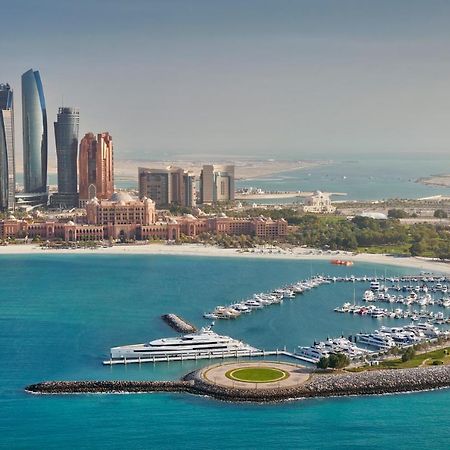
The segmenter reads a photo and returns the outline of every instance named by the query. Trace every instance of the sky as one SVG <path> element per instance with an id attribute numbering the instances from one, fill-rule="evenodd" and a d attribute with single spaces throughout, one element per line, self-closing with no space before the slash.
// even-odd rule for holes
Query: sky
<path id="1" fill-rule="evenodd" d="M 331 157 L 342 154 L 445 153 L 450 150 L 450 1 L 426 0 L 154 0 L 0 0 L 2 20 L 0 30 L 0 82 L 10 82 L 15 92 L 17 154 L 21 161 L 21 134 L 20 75 L 30 68 L 39 69 L 43 81 L 49 124 L 49 158 L 55 159 L 53 125 L 59 105 L 80 107 L 80 133 L 108 131 L 113 135 L 116 159 L 158 160 L 175 156 L 232 157 L 299 159 Z"/>

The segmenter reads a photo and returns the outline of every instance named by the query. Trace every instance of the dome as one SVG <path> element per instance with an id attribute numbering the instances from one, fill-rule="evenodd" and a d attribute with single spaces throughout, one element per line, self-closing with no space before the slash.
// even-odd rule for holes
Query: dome
<path id="1" fill-rule="evenodd" d="M 72 221 L 68 221 L 70 222 L 67 222 L 67 225 L 72 226 L 76 224 Z"/>
<path id="2" fill-rule="evenodd" d="M 120 191 L 114 193 L 111 198 L 111 201 L 116 202 L 124 202 L 124 203 L 133 201 L 133 199 L 129 193 L 124 191 Z"/>

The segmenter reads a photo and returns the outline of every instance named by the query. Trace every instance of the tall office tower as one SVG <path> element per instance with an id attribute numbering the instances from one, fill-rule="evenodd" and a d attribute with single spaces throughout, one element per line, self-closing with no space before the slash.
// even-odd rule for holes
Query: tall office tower
<path id="1" fill-rule="evenodd" d="M 45 102 L 42 84 L 39 72 L 31 69 L 22 75 L 22 99 L 23 145 L 24 183 L 25 194 L 35 194 L 29 196 L 28 203 L 41 203 L 47 201 L 47 156 L 48 152 L 47 143 L 47 118 Z"/>
<path id="2" fill-rule="evenodd" d="M 235 180 L 234 175 L 235 169 L 234 165 L 217 166 L 215 165 L 204 165 L 201 174 L 200 179 L 201 201 L 203 204 L 208 203 L 214 203 L 224 201 L 234 200 L 235 196 Z"/>
<path id="3" fill-rule="evenodd" d="M 77 182 L 77 157 L 78 143 L 79 121 L 79 110 L 74 108 L 66 107 L 61 107 L 58 112 L 57 119 L 54 125 L 57 158 L 58 194 L 52 195 L 51 200 L 52 206 L 66 208 L 70 208 L 78 206 Z"/>
<path id="4" fill-rule="evenodd" d="M 181 206 L 191 207 L 195 205 L 196 201 L 195 188 L 195 178 L 193 174 L 180 168 L 169 167 L 165 169 L 154 169 L 138 168 L 139 188 L 139 193 L 141 200 L 145 197 L 152 199 L 158 208 L 168 207 L 173 204 Z"/>
<path id="5" fill-rule="evenodd" d="M 15 206 L 15 181 L 14 126 L 13 92 L 8 84 L 0 84 L 0 210 L 14 210 Z"/>
<path id="6" fill-rule="evenodd" d="M 79 203 L 81 207 L 84 207 L 87 201 L 95 197 L 99 199 L 109 199 L 112 195 L 114 191 L 113 145 L 111 136 L 106 132 L 97 134 L 97 138 L 93 133 L 87 133 L 80 142 L 79 165 Z"/>

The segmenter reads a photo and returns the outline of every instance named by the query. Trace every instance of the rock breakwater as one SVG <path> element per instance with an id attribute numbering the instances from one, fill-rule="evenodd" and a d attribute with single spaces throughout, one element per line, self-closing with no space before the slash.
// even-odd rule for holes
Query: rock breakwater
<path id="1" fill-rule="evenodd" d="M 170 314 L 165 314 L 160 317 L 170 326 L 178 332 L 183 333 L 194 333 L 198 329 L 188 322 L 181 318 L 175 314 L 169 313 Z"/>
<path id="2" fill-rule="evenodd" d="M 182 380 L 176 381 L 57 381 L 45 382 L 31 385 L 26 388 L 26 392 L 46 394 L 118 393 L 182 392 L 209 396 L 222 400 L 240 402 L 275 402 L 290 399 L 321 397 L 367 395 L 408 392 L 450 387 L 450 366 L 435 366 L 423 368 L 380 370 L 352 373 L 315 374 L 306 382 L 294 387 L 280 388 L 275 381 L 273 387 L 259 389 L 250 383 L 248 388 L 221 386 L 201 377 L 202 369 L 187 374 Z"/>
<path id="3" fill-rule="evenodd" d="M 30 393 L 49 394 L 67 394 L 100 393 L 140 393 L 163 392 L 190 392 L 193 386 L 193 382 L 179 380 L 181 381 L 50 381 L 34 384 L 27 386 L 25 390 Z"/>

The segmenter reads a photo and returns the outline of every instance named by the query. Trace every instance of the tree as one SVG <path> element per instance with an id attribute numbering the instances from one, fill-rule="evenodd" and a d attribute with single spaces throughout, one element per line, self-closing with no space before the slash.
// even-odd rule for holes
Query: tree
<path id="1" fill-rule="evenodd" d="M 328 359 L 329 359 L 329 367 L 332 368 L 338 369 L 346 367 L 350 362 L 350 360 L 347 356 L 342 353 L 338 353 L 334 354 L 331 354 Z"/>
<path id="2" fill-rule="evenodd" d="M 419 256 L 424 254 L 425 251 L 426 253 L 427 248 L 426 244 L 423 239 L 413 242 L 410 248 L 410 252 L 412 256 Z"/>
<path id="3" fill-rule="evenodd" d="M 329 365 L 329 358 L 325 357 L 321 357 L 317 364 L 316 363 L 317 368 L 322 369 L 327 369 Z"/>
<path id="4" fill-rule="evenodd" d="M 388 211 L 388 217 L 391 218 L 397 218 L 395 219 L 405 218 L 409 216 L 407 212 L 403 210 L 399 209 L 391 209 L 389 210 Z"/>
<path id="5" fill-rule="evenodd" d="M 402 357 L 402 362 L 405 362 L 411 360 L 415 355 L 415 351 L 413 347 L 409 347 L 403 352 Z"/>
<path id="6" fill-rule="evenodd" d="M 450 259 L 450 243 L 447 241 L 440 243 L 437 249 L 436 250 L 436 255 L 439 259 L 443 260 L 447 260 Z"/>
<path id="7" fill-rule="evenodd" d="M 447 212 L 441 209 L 438 209 L 434 211 L 434 217 L 440 219 L 447 218 L 448 216 Z"/>

